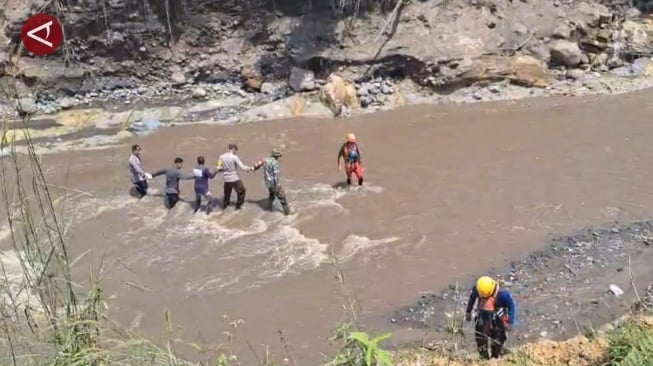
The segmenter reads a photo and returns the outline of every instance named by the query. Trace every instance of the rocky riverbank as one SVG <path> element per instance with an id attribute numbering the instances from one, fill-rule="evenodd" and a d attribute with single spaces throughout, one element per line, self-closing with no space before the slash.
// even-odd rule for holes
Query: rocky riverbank
<path id="1" fill-rule="evenodd" d="M 588 229 L 573 235 L 552 238 L 550 248 L 513 262 L 504 269 L 493 269 L 489 273 L 500 280 L 504 288 L 510 289 L 518 304 L 517 324 L 511 338 L 511 344 L 515 345 L 544 339 L 561 340 L 580 334 L 588 334 L 596 328 L 613 320 L 632 309 L 633 301 L 637 306 L 650 308 L 653 304 L 653 285 L 649 286 L 653 273 L 650 263 L 653 253 L 653 221 L 644 221 L 628 224 L 619 224 L 603 229 Z M 434 329 L 436 333 L 436 339 L 443 340 L 460 339 L 451 335 L 466 329 L 462 321 L 470 290 L 476 277 L 485 273 L 477 273 L 438 293 L 421 296 L 416 303 L 400 310 L 390 319 L 392 323 L 402 326 Z M 462 343 L 470 343 L 464 349 L 472 349 L 473 337 L 466 337 Z"/>
<path id="2" fill-rule="evenodd" d="M 245 99 L 244 105 L 218 117 L 227 121 L 247 109 L 298 95 L 309 101 L 316 99 L 334 71 L 354 86 L 357 96 L 350 109 L 366 111 L 418 102 L 470 102 L 482 100 L 515 99 L 527 96 L 619 92 L 650 86 L 649 80 L 629 80 L 652 75 L 649 59 L 653 43 L 653 30 L 649 19 L 641 14 L 648 2 L 639 2 L 632 7 L 606 0 L 596 1 L 509 2 L 464 0 L 385 3 L 386 8 L 361 7 L 357 11 L 366 15 L 365 19 L 353 18 L 353 7 L 337 8 L 326 2 L 310 2 L 304 7 L 288 2 L 224 2 L 218 6 L 209 1 L 171 1 L 171 10 L 166 16 L 155 2 L 142 1 L 143 8 L 134 12 L 126 2 L 114 2 L 101 8 L 82 0 L 61 10 L 50 8 L 45 0 L 10 1 L 0 20 L 0 42 L 17 45 L 21 23 L 31 12 L 29 5 L 42 6 L 61 17 L 69 37 L 65 47 L 49 58 L 24 57 L 11 59 L 11 49 L 0 55 L 0 74 L 3 85 L 13 84 L 12 76 L 18 77 L 18 84 L 4 89 L 15 90 L 0 111 L 12 116 L 16 110 L 24 114 L 51 114 L 61 110 L 102 106 L 108 109 L 182 103 L 238 97 Z M 266 111 L 253 113 L 246 120 L 269 117 Z M 294 115 L 302 114 L 297 101 L 293 101 Z M 341 108 L 329 108 L 338 115 Z M 20 99 L 18 107 L 11 100 Z"/>

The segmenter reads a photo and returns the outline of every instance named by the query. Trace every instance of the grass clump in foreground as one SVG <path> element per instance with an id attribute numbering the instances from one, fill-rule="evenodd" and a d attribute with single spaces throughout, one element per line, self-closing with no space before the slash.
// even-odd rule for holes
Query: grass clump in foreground
<path id="1" fill-rule="evenodd" d="M 624 324 L 613 331 L 608 338 L 609 342 L 608 347 L 608 366 L 632 366 L 653 365 L 653 323 L 646 319 L 638 318 L 631 318 Z"/>
<path id="2" fill-rule="evenodd" d="M 172 342 L 168 342 L 164 348 L 119 328 L 102 314 L 106 309 L 98 279 L 100 272 L 92 276 L 85 290 L 72 282 L 71 269 L 74 260 L 70 259 L 66 241 L 66 226 L 62 220 L 62 216 L 55 208 L 54 201 L 44 175 L 39 158 L 26 128 L 28 121 L 24 118 L 22 130 L 26 154 L 17 154 L 15 141 L 6 137 L 11 135 L 5 122 L 0 142 L 0 150 L 6 155 L 0 159 L 0 178 L 2 210 L 0 216 L 6 216 L 11 242 L 11 250 L 2 253 L 0 286 L 1 348 L 0 365 L 60 365 L 64 366 L 95 365 L 190 365 L 174 355 Z M 13 259 L 13 263 L 8 263 L 8 258 Z"/>

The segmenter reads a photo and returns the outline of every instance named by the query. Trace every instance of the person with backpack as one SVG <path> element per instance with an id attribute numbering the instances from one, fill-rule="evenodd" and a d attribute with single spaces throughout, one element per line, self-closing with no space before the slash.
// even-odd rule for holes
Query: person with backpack
<path id="1" fill-rule="evenodd" d="M 476 286 L 472 289 L 466 309 L 466 321 L 472 321 L 472 312 L 474 305 L 478 302 L 477 308 L 478 313 L 475 319 L 475 329 L 477 348 L 482 359 L 496 358 L 500 357 L 503 350 L 503 346 L 507 338 L 506 332 L 512 329 L 516 319 L 516 308 L 515 303 L 509 291 L 505 289 L 501 289 L 498 282 L 489 276 L 483 276 L 477 279 Z M 488 350 L 488 340 L 491 344 Z"/>

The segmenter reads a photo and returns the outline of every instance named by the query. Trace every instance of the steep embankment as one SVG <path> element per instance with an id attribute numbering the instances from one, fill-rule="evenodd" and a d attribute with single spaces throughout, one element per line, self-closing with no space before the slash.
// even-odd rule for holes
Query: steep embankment
<path id="1" fill-rule="evenodd" d="M 595 333 L 577 337 L 561 342 L 544 342 L 527 344 L 514 350 L 508 355 L 500 359 L 487 361 L 478 361 L 473 358 L 456 357 L 452 358 L 443 356 L 441 352 L 431 352 L 423 350 L 406 350 L 398 352 L 396 366 L 504 366 L 509 365 L 554 366 L 566 365 L 583 366 L 618 365 L 647 365 L 653 363 L 653 317 L 634 316 L 625 318 L 603 328 Z"/>
<path id="2" fill-rule="evenodd" d="M 338 8 L 328 1 L 308 1 L 304 4 L 291 1 L 171 1 L 169 13 L 158 1 L 117 1 L 95 2 L 80 0 L 56 9 L 41 0 L 22 2 L 7 0 L 3 18 L 5 45 L 18 45 L 21 21 L 43 6 L 63 19 L 68 40 L 55 57 L 42 58 L 24 57 L 18 61 L 19 91 L 25 98 L 25 112 L 51 112 L 100 99 L 113 99 L 130 102 L 141 99 L 159 99 L 171 94 L 201 98 L 232 93 L 232 86 L 242 87 L 246 91 L 265 94 L 268 101 L 295 92 L 314 90 L 334 70 L 351 79 L 359 79 L 358 92 L 361 106 L 391 104 L 395 81 L 405 80 L 440 95 L 446 95 L 454 89 L 474 84 L 484 86 L 493 81 L 505 80 L 522 86 L 543 88 L 570 79 L 581 79 L 588 89 L 611 91 L 619 88 L 591 73 L 612 70 L 615 75 L 645 75 L 652 71 L 646 60 L 633 61 L 650 53 L 651 31 L 637 8 L 610 1 L 526 1 L 462 0 L 385 3 L 385 7 L 361 7 L 357 12 L 364 17 L 352 18 L 353 7 Z M 481 89 L 457 99 L 472 101 L 515 92 L 503 87 L 494 87 L 486 93 Z M 0 59 L 7 74 L 11 48 Z M 41 85 L 36 96 L 24 86 Z M 523 91 L 509 97 L 533 94 Z"/>

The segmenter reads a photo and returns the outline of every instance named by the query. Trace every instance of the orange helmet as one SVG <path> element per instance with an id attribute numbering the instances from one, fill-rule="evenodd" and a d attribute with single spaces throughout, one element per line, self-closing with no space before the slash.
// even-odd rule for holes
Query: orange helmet
<path id="1" fill-rule="evenodd" d="M 356 137 L 354 133 L 348 133 L 346 137 L 347 142 L 356 142 Z"/>

